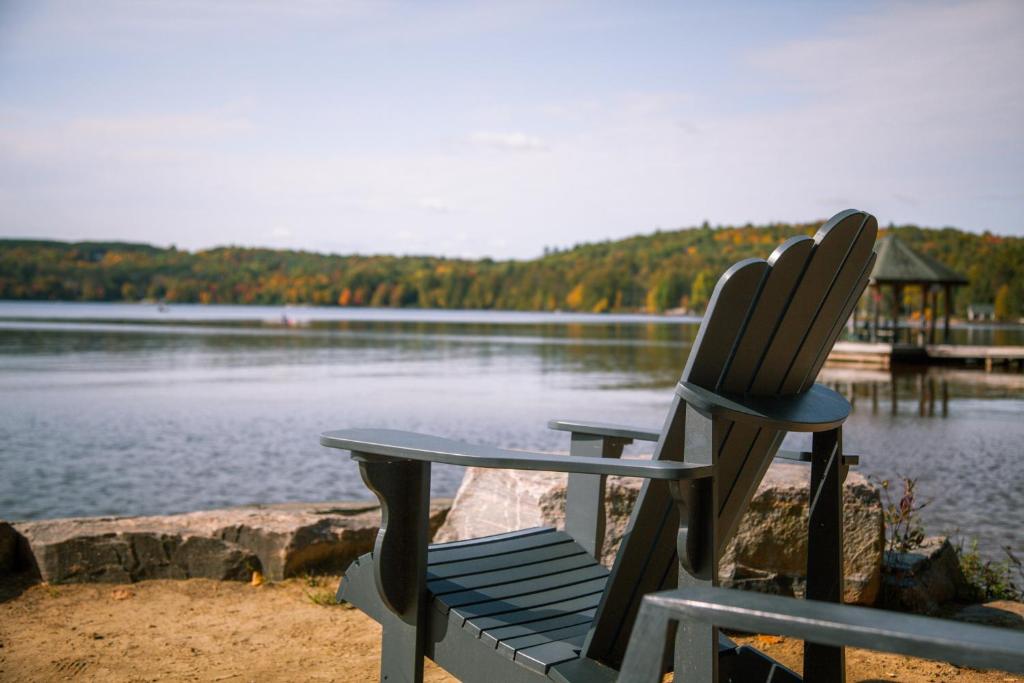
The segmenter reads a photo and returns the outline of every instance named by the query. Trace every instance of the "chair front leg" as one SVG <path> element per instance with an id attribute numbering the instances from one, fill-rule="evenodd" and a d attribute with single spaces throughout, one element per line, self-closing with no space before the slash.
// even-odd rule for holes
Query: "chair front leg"
<path id="1" fill-rule="evenodd" d="M 353 454 L 353 458 L 360 461 L 360 472 L 364 482 L 380 501 L 382 513 L 381 524 L 373 549 L 375 584 L 383 602 L 390 612 L 382 621 L 383 633 L 380 680 L 392 683 L 419 683 L 423 680 L 424 648 L 426 641 L 426 573 L 429 526 L 430 463 L 405 460 L 388 460 L 362 454 Z"/>
<path id="2" fill-rule="evenodd" d="M 847 470 L 842 461 L 842 427 L 813 434 L 809 515 L 806 599 L 842 603 L 844 586 L 843 565 L 843 526 L 842 522 L 843 484 Z M 808 683 L 825 682 L 843 682 L 845 678 L 845 648 L 808 642 L 804 645 L 804 678 Z"/>
<path id="3" fill-rule="evenodd" d="M 680 589 L 693 586 L 717 586 L 719 558 L 717 483 L 715 477 L 689 481 L 669 482 L 669 489 L 680 510 L 680 526 L 677 538 L 677 549 L 680 565 L 678 585 Z M 674 667 L 675 681 L 717 683 L 719 662 L 718 651 L 718 628 L 711 623 L 692 620 L 681 620 L 677 628 Z M 705 417 L 688 405 L 685 412 L 684 461 L 716 465 L 718 460 L 713 445 L 719 441 L 726 423 L 722 420 Z"/>

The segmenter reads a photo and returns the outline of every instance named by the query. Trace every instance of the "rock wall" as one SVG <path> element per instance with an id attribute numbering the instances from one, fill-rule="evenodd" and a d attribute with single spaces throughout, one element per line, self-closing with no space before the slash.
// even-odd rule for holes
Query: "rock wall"
<path id="1" fill-rule="evenodd" d="M 256 570 L 272 581 L 307 573 L 341 573 L 353 559 L 371 549 L 380 523 L 380 508 L 376 503 L 334 503 L 251 506 L 167 516 L 74 518 L 13 523 L 13 530 L 24 539 L 34 563 L 34 569 L 43 580 L 53 583 L 90 582 L 128 582 L 157 578 L 206 578 L 226 580 L 248 580 Z M 436 530 L 442 523 L 452 502 L 444 498 L 431 502 L 431 531 Z M 0 563 L 4 562 L 5 536 L 0 522 Z"/>
<path id="2" fill-rule="evenodd" d="M 810 467 L 805 465 L 774 463 L 754 496 L 736 534 L 723 555 L 719 573 L 723 585 L 775 593 L 802 596 L 804 588 L 807 551 L 807 520 Z M 482 469 L 469 469 L 465 477 L 446 520 L 435 537 L 435 541 L 452 541 L 533 526 L 564 526 L 566 474 Z M 872 605 L 879 595 L 884 537 L 883 511 L 878 491 L 860 474 L 851 473 L 844 486 L 845 602 Z M 641 484 L 636 478 L 608 477 L 605 509 L 607 524 L 601 562 L 611 566 Z"/>

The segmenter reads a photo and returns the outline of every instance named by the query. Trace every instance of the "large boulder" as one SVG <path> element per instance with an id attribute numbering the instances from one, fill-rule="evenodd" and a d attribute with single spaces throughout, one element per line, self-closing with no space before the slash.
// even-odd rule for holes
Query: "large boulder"
<path id="1" fill-rule="evenodd" d="M 761 483 L 735 535 L 725 551 L 719 571 L 723 585 L 775 593 L 801 596 L 804 590 L 807 549 L 807 525 L 810 469 L 807 465 L 774 463 Z M 447 519 L 434 538 L 438 542 L 453 541 L 533 526 L 564 526 L 566 474 L 487 469 L 468 469 Z M 879 594 L 884 540 L 883 512 L 879 492 L 862 475 L 850 473 L 844 487 L 845 602 L 872 605 Z M 601 561 L 610 567 L 621 540 L 641 484 L 639 479 L 608 476 L 605 502 L 606 530 Z"/>
<path id="2" fill-rule="evenodd" d="M 15 527 L 26 539 L 41 578 L 52 583 L 85 582 L 128 582 L 156 578 L 207 578 L 225 580 L 248 580 L 256 570 L 272 581 L 304 574 L 342 572 L 355 557 L 371 550 L 380 522 L 380 507 L 375 503 L 344 503 L 260 505 L 166 516 L 73 518 L 16 523 Z M 450 501 L 439 500 L 431 502 L 431 530 L 436 530 L 446 515 Z"/>
<path id="3" fill-rule="evenodd" d="M 766 474 L 723 557 L 720 572 L 723 585 L 803 597 L 806 577 L 810 466 L 774 462 Z M 877 601 L 881 585 L 881 568 L 885 542 L 884 517 L 879 491 L 860 474 L 851 472 L 843 485 L 844 603 L 871 605 Z"/>
<path id="4" fill-rule="evenodd" d="M 882 606 L 899 611 L 927 614 L 936 614 L 941 606 L 954 601 L 970 601 L 976 597 L 962 570 L 957 552 L 946 537 L 937 536 L 925 538 L 919 547 L 906 552 L 886 551 L 884 559 Z"/>

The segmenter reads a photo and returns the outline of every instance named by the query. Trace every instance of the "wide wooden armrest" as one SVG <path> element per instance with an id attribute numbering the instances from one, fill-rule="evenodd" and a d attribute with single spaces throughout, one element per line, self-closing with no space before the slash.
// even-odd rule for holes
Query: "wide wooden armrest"
<path id="1" fill-rule="evenodd" d="M 712 476 L 713 466 L 675 461 L 628 460 L 561 455 L 507 450 L 494 447 L 464 443 L 439 437 L 403 431 L 383 429 L 348 429 L 322 433 L 319 439 L 322 445 L 351 451 L 356 459 L 393 459 L 435 462 L 462 466 L 566 472 L 586 474 L 614 475 L 666 480 L 698 479 Z"/>
<path id="2" fill-rule="evenodd" d="M 813 462 L 813 453 L 806 451 L 792 451 L 779 449 L 774 457 L 776 460 L 780 459 L 808 463 Z M 860 455 L 844 454 L 842 457 L 842 464 L 846 466 L 854 466 L 860 464 Z"/>
<path id="3" fill-rule="evenodd" d="M 550 420 L 547 426 L 553 430 L 567 431 L 576 434 L 610 437 L 622 439 L 657 442 L 660 437 L 660 430 L 608 423 L 573 420 Z"/>
<path id="4" fill-rule="evenodd" d="M 804 393 L 791 396 L 753 396 L 741 394 L 718 393 L 689 382 L 679 382 L 675 393 L 706 417 L 719 416 L 738 422 L 748 423 L 761 427 L 783 431 L 810 432 L 826 431 L 840 426 L 849 415 L 851 408 L 846 399 L 836 392 L 817 383 Z"/>
<path id="5" fill-rule="evenodd" d="M 690 587 L 645 596 L 632 638 L 654 638 L 656 633 L 643 631 L 645 621 L 656 628 L 678 619 L 696 620 L 721 627 L 756 633 L 783 635 L 825 645 L 856 647 L 949 662 L 957 665 L 1024 673 L 1024 633 L 1006 629 L 839 604 L 710 587 Z M 627 670 L 630 658 L 628 654 L 621 681 L 643 680 L 630 676 Z M 634 656 L 638 668 L 645 668 Z"/>

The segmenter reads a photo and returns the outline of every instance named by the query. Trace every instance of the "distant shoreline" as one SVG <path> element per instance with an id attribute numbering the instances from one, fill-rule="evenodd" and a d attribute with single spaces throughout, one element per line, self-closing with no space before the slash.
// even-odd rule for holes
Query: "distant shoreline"
<path id="1" fill-rule="evenodd" d="M 702 316 L 675 309 L 661 313 L 623 312 L 528 311 L 501 309 L 459 309 L 408 307 L 344 307 L 329 305 L 297 304 L 276 304 L 166 303 L 162 306 L 157 302 L 99 302 L 52 300 L 45 301 L 0 299 L 0 321 L 44 321 L 49 320 L 160 323 L 201 322 L 253 322 L 282 325 L 337 321 L 466 323 L 513 324 L 612 324 L 617 323 L 698 324 Z M 1024 322 L 975 322 L 953 317 L 951 325 L 957 328 L 979 330 L 1024 329 Z M 900 328 L 917 329 L 918 321 L 900 321 Z M 25 311 L 34 307 L 40 310 Z"/>

